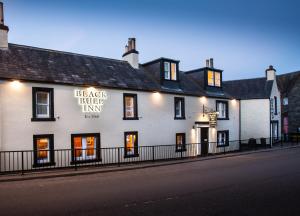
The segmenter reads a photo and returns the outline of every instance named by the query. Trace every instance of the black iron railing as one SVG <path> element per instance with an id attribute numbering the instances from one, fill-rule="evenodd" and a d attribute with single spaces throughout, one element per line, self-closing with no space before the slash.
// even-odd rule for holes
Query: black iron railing
<path id="1" fill-rule="evenodd" d="M 56 149 L 52 151 L 48 150 L 34 151 L 35 150 L 15 151 L 0 151 L 0 174 L 13 173 L 21 173 L 44 170 L 69 168 L 78 169 L 82 167 L 93 166 L 103 166 L 112 165 L 119 166 L 122 164 L 144 162 L 151 162 L 163 160 L 172 160 L 188 158 L 213 154 L 224 154 L 231 153 L 235 151 L 243 151 L 256 150 L 266 148 L 270 148 L 271 146 L 279 146 L 300 144 L 300 134 L 279 138 L 264 138 L 243 140 L 229 141 L 222 143 L 211 142 L 207 143 L 189 143 L 176 148 L 176 145 L 163 145 L 143 146 L 135 147 L 135 151 L 130 151 L 125 154 L 126 149 L 124 147 L 104 148 L 72 149 Z M 202 148 L 207 144 L 210 148 Z M 130 152 L 134 152 L 134 154 L 130 154 Z"/>

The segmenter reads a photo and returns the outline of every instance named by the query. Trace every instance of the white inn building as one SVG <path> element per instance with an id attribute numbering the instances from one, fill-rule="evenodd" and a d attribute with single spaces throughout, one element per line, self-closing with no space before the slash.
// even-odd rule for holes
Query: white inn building
<path id="1" fill-rule="evenodd" d="M 279 94 L 276 81 L 276 71 L 271 67 L 267 70 L 264 78 L 223 82 L 223 70 L 215 68 L 212 59 L 206 61 L 205 67 L 184 72 L 180 66 L 180 61 L 167 58 L 160 58 L 146 63 L 140 64 L 135 38 L 129 38 L 122 60 L 111 59 L 32 47 L 8 43 L 8 29 L 3 20 L 3 3 L 1 5 L 0 41 L 0 151 L 9 151 L 24 150 L 33 151 L 32 166 L 46 166 L 56 164 L 60 149 L 72 149 L 67 157 L 71 157 L 70 162 L 77 161 L 92 162 L 111 159 L 109 155 L 104 154 L 103 148 L 121 148 L 121 160 L 125 161 L 133 158 L 148 157 L 148 152 L 141 152 L 141 146 L 162 146 L 155 151 L 155 158 L 163 158 L 164 145 L 170 145 L 175 148 L 167 154 L 186 154 L 192 156 L 239 150 L 241 140 L 252 138 L 279 138 L 281 129 Z M 189 145 L 194 143 L 201 143 L 201 145 Z M 4 162 L 1 157 L 2 167 Z"/>

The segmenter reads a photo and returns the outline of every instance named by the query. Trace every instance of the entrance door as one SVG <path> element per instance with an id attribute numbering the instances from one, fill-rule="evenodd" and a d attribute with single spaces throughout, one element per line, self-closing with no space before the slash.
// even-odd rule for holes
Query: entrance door
<path id="1" fill-rule="evenodd" d="M 276 140 L 277 142 L 279 138 L 278 131 L 278 121 L 274 121 L 271 123 L 272 129 L 272 138 L 275 143 Z"/>
<path id="2" fill-rule="evenodd" d="M 201 155 L 207 155 L 208 153 L 208 148 L 209 144 L 208 135 L 209 128 L 208 127 L 205 127 L 201 128 Z"/>

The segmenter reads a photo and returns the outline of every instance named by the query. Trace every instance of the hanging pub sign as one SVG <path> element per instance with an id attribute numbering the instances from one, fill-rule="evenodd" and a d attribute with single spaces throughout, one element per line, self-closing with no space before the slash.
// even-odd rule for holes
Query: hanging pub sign
<path id="1" fill-rule="evenodd" d="M 217 114 L 219 113 L 215 112 L 210 112 L 209 114 L 208 112 L 209 121 L 209 125 L 211 128 L 215 128 L 217 125 Z"/>
<path id="2" fill-rule="evenodd" d="M 78 104 L 81 106 L 83 114 L 84 113 L 99 113 L 102 111 L 105 99 L 106 101 L 107 99 L 107 95 L 106 91 L 96 89 L 91 87 L 83 90 L 75 89 L 74 92 L 74 97 L 78 99 Z"/>

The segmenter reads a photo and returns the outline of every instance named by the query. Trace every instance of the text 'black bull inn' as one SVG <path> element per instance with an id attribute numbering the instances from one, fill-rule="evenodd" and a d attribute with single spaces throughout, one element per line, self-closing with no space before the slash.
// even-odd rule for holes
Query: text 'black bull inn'
<path id="1" fill-rule="evenodd" d="M 129 38 L 122 60 L 112 59 L 71 53 L 8 43 L 8 28 L 0 16 L 0 81 L 0 116 L 2 124 L 0 128 L 0 151 L 29 151 L 22 157 L 28 157 L 27 167 L 54 166 L 61 157 L 68 158 L 67 162 L 71 164 L 75 161 L 80 161 L 85 163 L 102 161 L 108 163 L 115 161 L 122 162 L 138 159 L 147 160 L 166 158 L 166 150 L 169 157 L 203 155 L 240 150 L 240 140 L 247 140 L 251 138 L 267 138 L 269 146 L 281 138 L 281 96 L 277 84 L 276 70 L 271 66 L 266 70 L 264 77 L 244 80 L 223 81 L 223 70 L 215 68 L 213 59 L 207 60 L 205 66 L 191 71 L 183 71 L 180 67 L 180 61 L 164 57 L 140 64 L 135 38 Z M 6 169 L 3 156 L 1 158 L 1 170 Z M 2 12 L 4 4 L 0 4 Z"/>

